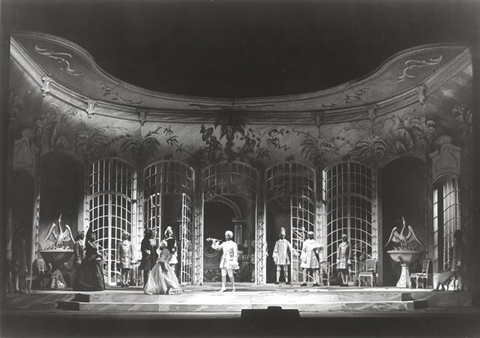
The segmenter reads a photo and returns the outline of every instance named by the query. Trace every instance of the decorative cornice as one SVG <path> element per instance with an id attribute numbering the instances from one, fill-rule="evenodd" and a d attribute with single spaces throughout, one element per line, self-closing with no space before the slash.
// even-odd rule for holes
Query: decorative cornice
<path id="1" fill-rule="evenodd" d="M 228 109 L 241 115 L 248 123 L 268 124 L 273 121 L 280 123 L 311 124 L 313 120 L 316 125 L 365 120 L 375 121 L 378 117 L 411 105 L 424 104 L 428 94 L 432 92 L 465 67 L 471 65 L 470 51 L 464 47 L 445 45 L 423 46 L 399 53 L 391 58 L 371 75 L 357 82 L 353 82 L 327 90 L 318 92 L 278 97 L 241 99 L 231 100 L 178 96 L 153 92 L 129 85 L 110 77 L 99 68 L 87 52 L 67 41 L 43 34 L 33 33 L 14 33 L 12 37 L 11 56 L 33 80 L 41 85 L 43 95 L 48 94 L 72 106 L 86 111 L 90 118 L 93 115 L 145 123 L 155 123 L 184 121 L 188 123 L 204 123 L 214 118 L 218 112 Z M 46 41 L 50 44 L 59 43 L 63 48 L 71 48 L 77 56 L 81 55 L 98 74 L 97 87 L 100 82 L 101 89 L 96 91 L 98 97 L 86 95 L 54 77 L 33 59 L 19 39 L 25 38 L 32 45 L 36 41 Z M 404 86 L 405 90 L 394 94 L 379 92 L 380 88 L 372 88 L 373 82 L 395 65 L 397 71 L 402 62 L 408 67 L 404 69 L 404 76 L 410 80 L 399 82 L 398 86 Z M 419 83 L 412 76 L 421 67 L 438 67 Z M 418 53 L 442 55 L 442 58 L 432 56 L 428 62 L 412 63 Z M 43 53 L 56 53 L 46 45 L 39 50 Z M 82 82 L 86 76 L 76 76 L 77 81 L 72 83 Z M 90 108 L 84 104 L 89 100 L 95 103 Z M 131 97 L 126 97 L 124 93 L 132 93 Z M 49 56 L 60 57 L 58 53 Z M 375 99 L 365 99 L 369 95 Z M 412 80 L 411 86 L 405 84 Z M 443 56 L 449 53 L 449 58 Z M 391 82 L 396 83 L 396 77 Z"/>

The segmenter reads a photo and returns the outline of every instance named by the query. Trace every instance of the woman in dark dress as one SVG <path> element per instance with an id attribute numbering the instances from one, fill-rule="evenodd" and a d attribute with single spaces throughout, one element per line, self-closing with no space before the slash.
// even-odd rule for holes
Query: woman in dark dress
<path id="1" fill-rule="evenodd" d="M 146 229 L 144 234 L 144 238 L 141 243 L 141 247 L 142 259 L 140 264 L 139 269 L 143 270 L 144 284 L 145 286 L 147 282 L 150 272 L 155 265 L 158 258 L 157 248 L 153 230 L 151 229 Z"/>
<path id="2" fill-rule="evenodd" d="M 73 284 L 73 290 L 80 291 L 100 291 L 105 289 L 105 285 L 102 266 L 102 257 L 99 253 L 97 244 L 95 242 L 96 236 L 92 231 L 88 231 L 86 236 L 85 251 L 85 256 L 77 272 L 77 275 Z"/>

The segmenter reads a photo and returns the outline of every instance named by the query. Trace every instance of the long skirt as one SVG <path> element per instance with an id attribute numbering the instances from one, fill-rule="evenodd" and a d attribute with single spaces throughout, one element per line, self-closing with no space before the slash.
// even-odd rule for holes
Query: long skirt
<path id="1" fill-rule="evenodd" d="M 75 279 L 73 283 L 73 290 L 78 291 L 100 291 L 105 289 L 105 285 L 103 273 L 101 263 L 101 261 L 91 260 L 84 260 L 78 269 L 76 275 Z"/>
<path id="2" fill-rule="evenodd" d="M 171 289 L 174 290 L 180 291 L 180 286 L 177 278 L 172 267 L 168 264 L 163 264 L 166 271 L 162 270 L 162 263 L 156 263 L 149 275 L 147 283 L 145 284 L 144 291 L 145 294 L 168 294 Z"/>

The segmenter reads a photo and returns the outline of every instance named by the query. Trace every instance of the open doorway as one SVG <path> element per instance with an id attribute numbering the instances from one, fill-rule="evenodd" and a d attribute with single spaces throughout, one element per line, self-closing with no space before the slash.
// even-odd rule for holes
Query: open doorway
<path id="1" fill-rule="evenodd" d="M 228 230 L 234 231 L 233 219 L 235 218 L 235 212 L 229 205 L 219 202 L 206 202 L 204 205 L 204 229 L 205 239 L 210 238 L 215 238 L 224 241 L 225 239 L 225 232 Z M 211 248 L 211 242 L 206 242 L 204 249 L 204 282 L 221 282 L 221 272 L 219 266 L 222 253 Z"/>

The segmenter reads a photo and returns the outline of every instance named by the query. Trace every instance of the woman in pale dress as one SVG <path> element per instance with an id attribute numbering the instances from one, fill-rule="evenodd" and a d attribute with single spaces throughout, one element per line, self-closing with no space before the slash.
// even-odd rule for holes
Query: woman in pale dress
<path id="1" fill-rule="evenodd" d="M 178 263 L 177 252 L 178 248 L 177 247 L 177 242 L 174 238 L 173 230 L 171 226 L 167 226 L 167 227 L 164 233 L 164 238 L 161 242 L 159 248 L 161 250 L 163 250 L 166 246 L 167 248 L 167 240 L 171 238 L 174 240 L 174 253 L 173 253 L 169 263 L 175 272 L 176 270 L 176 264 Z"/>
<path id="2" fill-rule="evenodd" d="M 144 293 L 149 295 L 156 294 L 168 294 L 181 293 L 181 288 L 174 271 L 169 263 L 175 250 L 175 241 L 172 237 L 167 240 L 167 246 L 163 248 L 157 261 L 150 273 L 144 288 Z"/>
<path id="3" fill-rule="evenodd" d="M 219 267 L 221 268 L 222 280 L 222 288 L 218 292 L 222 292 L 226 291 L 226 278 L 227 273 L 232 283 L 232 292 L 235 292 L 235 283 L 234 278 L 233 271 L 239 269 L 238 260 L 238 249 L 237 245 L 233 240 L 233 231 L 225 231 L 225 242 L 220 244 L 220 241 L 216 239 L 212 239 L 212 248 L 217 251 L 222 250 L 223 252 L 220 263 Z"/>

